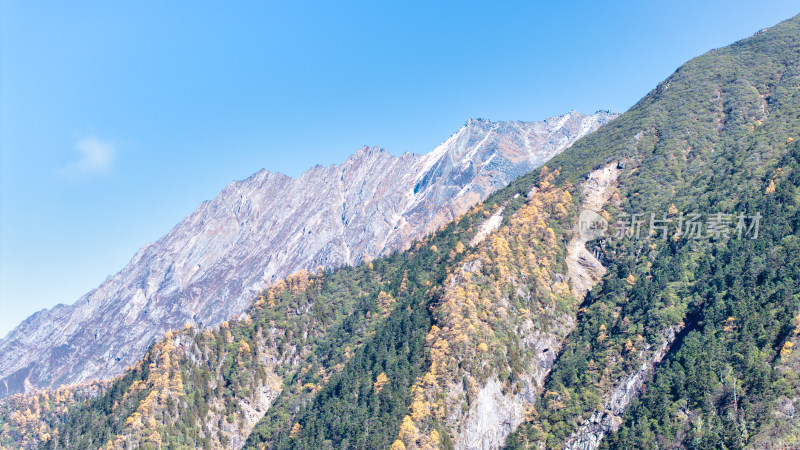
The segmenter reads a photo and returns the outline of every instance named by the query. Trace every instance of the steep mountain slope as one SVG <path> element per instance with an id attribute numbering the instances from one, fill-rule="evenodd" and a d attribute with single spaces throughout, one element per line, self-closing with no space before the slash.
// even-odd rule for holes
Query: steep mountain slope
<path id="1" fill-rule="evenodd" d="M 415 375 L 404 419 L 395 419 L 396 448 L 492 448 L 525 416 L 525 424 L 505 442 L 511 447 L 594 448 L 600 445 L 617 448 L 691 447 L 728 448 L 799 441 L 792 417 L 800 397 L 792 356 L 800 299 L 800 262 L 797 258 L 800 154 L 800 18 L 795 18 L 755 36 L 688 62 L 622 117 L 572 147 L 548 163 L 562 168 L 554 181 L 544 178 L 525 200 L 532 203 L 552 186 L 570 191 L 582 207 L 618 225 L 607 234 L 586 240 L 590 251 L 569 253 L 579 229 L 557 233 L 556 240 L 564 243 L 564 264 L 573 286 L 572 300 L 564 296 L 563 321 L 556 310 L 537 309 L 540 328 L 528 326 L 517 299 L 531 294 L 539 301 L 548 297 L 515 273 L 527 265 L 518 259 L 503 276 L 500 266 L 477 277 L 477 287 L 465 274 L 473 271 L 452 266 L 433 305 L 427 371 Z M 359 445 L 382 447 L 365 431 L 375 402 L 369 402 L 367 383 L 353 383 L 371 366 L 355 363 L 344 368 L 345 380 L 333 392 L 310 400 L 290 428 L 276 417 L 293 417 L 294 408 L 273 406 L 248 443 L 270 447 L 345 447 L 356 439 Z M 631 213 L 666 221 L 667 231 L 643 225 L 643 233 L 621 233 Z M 536 376 L 538 368 L 549 366 L 537 351 L 562 347 L 552 372 Z M 581 300 L 581 274 L 602 282 Z M 555 269 L 543 284 L 554 289 L 562 271 Z M 387 380 L 407 387 L 408 375 Z M 513 188 L 494 196 L 511 200 Z M 575 224 L 582 215 L 565 208 Z M 525 243 L 525 234 L 516 230 L 511 236 Z M 474 298 L 489 303 L 473 311 Z M 611 192 L 595 197 L 592 186 Z M 570 334 L 569 313 L 577 324 Z M 480 363 L 483 348 L 492 355 Z M 503 310 L 514 319 L 501 320 Z M 489 267 L 503 260 L 496 256 Z"/>
<path id="2" fill-rule="evenodd" d="M 800 442 L 795 412 L 800 405 L 797 346 L 800 339 L 800 15 L 752 37 L 689 61 L 626 113 L 552 159 L 546 167 L 519 178 L 453 222 L 400 252 L 352 267 L 310 275 L 302 272 L 265 290 L 241 318 L 206 331 L 192 326 L 170 333 L 100 395 L 55 411 L 45 395 L 11 397 L 18 405 L 39 405 L 43 414 L 0 411 L 0 444 L 24 442 L 45 447 L 117 448 L 201 446 L 263 448 L 520 448 L 790 448 Z"/>
<path id="3" fill-rule="evenodd" d="M 552 162 L 556 164 L 583 167 L 618 158 L 624 167 L 620 176 L 620 205 L 602 212 L 621 231 L 593 241 L 593 250 L 608 268 L 608 275 L 583 303 L 578 321 L 545 386 L 545 394 L 528 422 L 507 442 L 510 447 L 595 448 L 718 448 L 769 447 L 767 436 L 777 437 L 774 442 L 798 442 L 797 430 L 787 418 L 800 399 L 795 376 L 789 370 L 800 301 L 800 261 L 797 256 L 800 153 L 800 18 L 796 17 L 744 40 L 710 52 L 685 64 L 603 133 L 590 136 Z M 637 239 L 634 213 L 644 221 Z"/>
<path id="4" fill-rule="evenodd" d="M 211 326 L 242 312 L 254 295 L 271 283 L 301 269 L 313 270 L 357 263 L 400 249 L 465 212 L 469 207 L 561 151 L 615 116 L 607 111 L 586 116 L 573 112 L 541 122 L 498 122 L 470 119 L 464 127 L 427 155 L 406 154 L 396 157 L 376 148 L 362 148 L 340 166 L 315 167 L 296 179 L 262 170 L 246 180 L 230 184 L 214 200 L 206 202 L 164 237 L 142 248 L 124 269 L 70 306 L 60 305 L 33 315 L 0 342 L 0 396 L 40 386 L 54 386 L 116 375 L 139 358 L 154 339 L 189 322 Z"/>
<path id="5" fill-rule="evenodd" d="M 169 334 L 100 396 L 71 406 L 66 413 L 52 404 L 52 395 L 12 396 L 7 400 L 33 411 L 24 415 L 0 413 L 0 443 L 26 442 L 31 446 L 92 448 L 107 445 L 118 448 L 165 444 L 176 446 L 241 447 L 259 419 L 261 424 L 250 440 L 256 445 L 267 435 L 276 447 L 327 446 L 329 440 L 346 449 L 357 443 L 375 447 L 388 447 L 396 438 L 399 425 L 413 399 L 417 378 L 435 378 L 438 369 L 443 385 L 449 378 L 445 369 L 459 364 L 453 357 L 470 357 L 476 386 L 500 375 L 504 386 L 525 375 L 532 359 L 521 350 L 539 343 L 537 332 L 551 333 L 563 339 L 564 327 L 554 325 L 574 314 L 575 303 L 560 271 L 565 269 L 563 246 L 555 237 L 574 206 L 566 190 L 548 186 L 558 173 L 549 173 L 526 201 L 530 178 L 473 210 L 431 237 L 414 245 L 409 251 L 375 259 L 371 263 L 313 275 L 301 272 L 263 292 L 240 320 L 223 322 L 219 328 L 205 331 L 189 326 Z M 466 315 L 458 311 L 458 278 L 467 276 L 465 270 L 475 274 L 491 299 L 478 300 Z M 432 346 L 449 339 L 448 335 L 437 336 L 436 320 L 442 333 L 464 333 L 465 342 L 455 341 L 437 370 L 427 362 Z M 469 247 L 486 223 L 501 210 L 517 218 Z M 517 310 L 527 310 L 529 336 L 513 338 Z M 490 345 L 493 350 L 507 348 L 521 359 L 507 365 L 503 351 L 486 362 Z M 506 291 L 514 286 L 522 294 L 505 307 L 490 305 L 495 298 L 508 300 Z M 520 274 L 520 280 L 508 283 L 508 271 Z M 471 336 L 476 325 L 487 335 Z M 514 383 L 534 392 L 535 384 Z M 540 311 L 549 311 L 555 319 L 544 318 Z M 523 270 L 515 267 L 519 261 L 527 262 Z M 461 411 L 461 404 L 457 402 L 451 411 Z M 444 297 L 452 307 L 439 305 Z M 554 350 L 543 361 L 553 360 Z M 474 373 L 482 365 L 485 374 Z"/>
<path id="6" fill-rule="evenodd" d="M 563 339 L 572 326 L 576 303 L 566 281 L 563 243 L 556 239 L 573 207 L 568 191 L 548 185 L 557 173 L 547 172 L 535 192 L 517 194 L 474 208 L 464 219 L 416 247 L 416 252 L 432 251 L 441 256 L 432 273 L 412 260 L 406 262 L 404 274 L 434 278 L 438 283 L 427 285 L 418 299 L 399 292 L 394 295 L 400 313 L 409 309 L 420 316 L 416 328 L 405 328 L 390 317 L 363 346 L 356 348 L 350 361 L 309 400 L 295 391 L 286 388 L 247 441 L 250 446 L 266 445 L 273 448 L 298 448 L 353 447 L 386 448 L 399 441 L 407 446 L 434 447 L 446 441 L 465 448 L 497 446 L 523 417 Z M 473 247 L 465 246 L 501 211 L 507 213 L 505 223 Z M 300 384 L 316 380 L 300 377 Z M 408 355 L 404 347 L 416 350 Z"/>

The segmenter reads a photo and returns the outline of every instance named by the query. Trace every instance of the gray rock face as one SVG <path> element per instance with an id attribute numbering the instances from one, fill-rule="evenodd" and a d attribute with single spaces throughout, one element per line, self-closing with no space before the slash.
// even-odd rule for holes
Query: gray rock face
<path id="1" fill-rule="evenodd" d="M 525 345 L 533 350 L 533 359 L 534 363 L 522 377 L 524 387 L 518 392 L 503 391 L 501 382 L 494 376 L 490 378 L 478 393 L 466 416 L 461 419 L 463 425 L 454 437 L 454 448 L 458 450 L 493 450 L 503 448 L 508 437 L 525 419 L 526 412 L 538 399 L 544 384 L 544 380 L 554 365 L 556 356 L 561 350 L 565 337 L 575 325 L 571 318 L 565 318 L 563 323 L 546 332 L 539 331 L 530 319 L 523 322 L 520 327 Z"/>
<path id="2" fill-rule="evenodd" d="M 71 305 L 59 305 L 32 315 L 0 341 L 0 396 L 35 388 L 116 376 L 143 354 L 148 345 L 167 331 L 191 322 L 211 326 L 241 313 L 254 295 L 270 283 L 299 270 L 354 264 L 400 249 L 465 212 L 470 207 L 519 176 L 539 166 L 583 136 L 616 117 L 615 113 L 599 112 L 589 116 L 574 112 L 539 122 L 492 122 L 474 118 L 445 142 L 426 155 L 406 154 L 396 157 L 381 149 L 363 147 L 339 166 L 315 167 L 296 178 L 263 170 L 242 181 L 231 183 L 215 199 L 205 202 L 161 239 L 141 248 L 126 267 Z"/>
<path id="3" fill-rule="evenodd" d="M 655 366 L 663 359 L 676 337 L 676 332 L 681 330 L 669 326 L 661 336 L 663 341 L 656 349 L 646 348 L 640 353 L 645 359 L 637 370 L 621 378 L 613 392 L 605 396 L 607 400 L 603 408 L 594 412 L 569 438 L 564 448 L 572 450 L 593 450 L 599 447 L 602 440 L 606 435 L 616 432 L 623 423 L 622 416 L 630 403 L 641 391 L 645 381 Z"/>
<path id="4" fill-rule="evenodd" d="M 481 388 L 475 401 L 471 403 L 466 418 L 456 409 L 444 424 L 462 423 L 454 433 L 453 446 L 459 450 L 476 449 L 487 450 L 503 448 L 509 435 L 524 421 L 526 414 L 539 398 L 545 384 L 545 379 L 550 373 L 567 338 L 576 325 L 575 316 L 564 312 L 559 313 L 542 311 L 536 321 L 530 318 L 520 321 L 516 332 L 533 358 L 531 362 L 520 375 L 523 387 L 516 393 L 511 390 L 503 391 L 497 377 L 490 378 Z M 601 280 L 606 268 L 585 248 L 590 236 L 581 231 L 581 223 L 576 221 L 574 235 L 567 245 L 567 276 L 555 274 L 558 281 L 569 280 L 573 294 L 579 302 Z M 582 185 L 583 197 L 580 210 L 600 213 L 612 200 L 613 195 L 617 190 L 618 171 L 616 162 L 592 171 Z M 633 388 L 628 387 L 629 397 L 615 393 L 612 402 L 629 402 L 634 394 Z M 545 315 L 555 319 L 544 329 L 538 321 Z M 493 219 L 503 213 L 501 209 L 482 224 L 492 226 Z M 594 440 L 596 435 L 587 432 L 582 435 Z M 523 297 L 525 289 L 520 289 L 517 294 Z M 483 228 L 476 235 L 477 239 L 483 234 Z M 459 387 L 449 386 L 450 393 Z M 534 195 L 535 189 L 529 195 Z"/>

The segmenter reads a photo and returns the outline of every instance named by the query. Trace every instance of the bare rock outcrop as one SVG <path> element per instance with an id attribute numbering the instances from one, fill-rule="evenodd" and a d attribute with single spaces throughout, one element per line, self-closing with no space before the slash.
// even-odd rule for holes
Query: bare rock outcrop
<path id="1" fill-rule="evenodd" d="M 312 270 L 354 264 L 400 249 L 465 212 L 470 207 L 519 176 L 540 165 L 616 115 L 603 111 L 590 116 L 572 112 L 540 122 L 493 122 L 474 118 L 445 142 L 426 155 L 404 154 L 396 157 L 381 149 L 364 147 L 338 166 L 316 166 L 297 178 L 262 170 L 245 180 L 231 183 L 213 200 L 205 202 L 162 238 L 141 248 L 126 267 L 71 305 L 59 305 L 32 315 L 0 341 L 0 396 L 35 388 L 107 378 L 120 373 L 142 355 L 149 344 L 169 330 L 191 323 L 212 326 L 241 313 L 255 294 L 273 282 L 301 269 Z"/>
<path id="2" fill-rule="evenodd" d="M 644 359 L 637 370 L 621 378 L 616 387 L 606 398 L 603 408 L 594 412 L 570 437 L 565 446 L 566 449 L 577 450 L 593 450 L 599 447 L 600 443 L 605 436 L 618 430 L 622 423 L 622 415 L 629 404 L 640 392 L 646 379 L 652 372 L 656 364 L 663 359 L 676 336 L 676 328 L 669 326 L 662 335 L 662 343 L 656 348 L 644 347 L 639 356 Z"/>
<path id="3" fill-rule="evenodd" d="M 453 444 L 456 449 L 501 449 L 508 437 L 526 418 L 542 391 L 546 377 L 550 373 L 567 337 L 576 325 L 574 314 L 564 311 L 552 311 L 539 310 L 536 318 L 517 318 L 516 335 L 520 337 L 523 346 L 532 357 L 521 376 L 522 380 L 519 390 L 509 389 L 495 375 L 481 384 L 466 413 L 451 407 L 451 413 L 444 422 L 453 433 Z M 575 232 L 567 247 L 568 252 L 566 258 L 568 273 L 567 277 L 557 273 L 552 281 L 554 290 L 564 285 L 564 291 L 571 291 L 575 301 L 580 302 L 588 292 L 602 279 L 606 269 L 586 248 L 585 244 L 593 238 L 593 232 L 582 231 L 580 220 L 586 218 L 583 214 L 575 224 Z M 598 216 L 615 195 L 620 168 L 614 163 L 591 172 L 581 187 L 581 209 Z M 504 207 L 500 206 L 481 226 L 475 236 L 478 242 L 491 239 L 501 220 Z M 446 392 L 451 404 L 465 396 L 461 383 L 450 383 Z M 475 272 L 480 266 L 478 259 L 465 265 L 464 271 Z M 535 188 L 527 197 L 532 198 L 543 192 Z M 518 286 L 518 295 L 524 295 L 525 287 Z M 546 315 L 546 327 L 541 326 Z M 568 286 L 562 283 L 568 279 Z M 465 377 L 472 379 L 470 373 Z"/>
<path id="4" fill-rule="evenodd" d="M 612 163 L 590 173 L 583 185 L 584 198 L 581 204 L 582 209 L 572 237 L 567 245 L 567 258 L 566 262 L 569 276 L 574 295 L 579 298 L 583 298 L 594 285 L 605 275 L 606 271 L 602 264 L 586 247 L 586 243 L 607 229 L 607 224 L 600 214 L 603 208 L 611 199 L 616 190 L 620 169 L 616 163 Z M 597 226 L 605 223 L 606 228 Z"/>

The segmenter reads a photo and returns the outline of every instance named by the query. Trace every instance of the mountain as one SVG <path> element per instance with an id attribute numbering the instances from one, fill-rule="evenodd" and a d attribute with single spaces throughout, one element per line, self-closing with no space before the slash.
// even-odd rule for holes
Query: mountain
<path id="1" fill-rule="evenodd" d="M 488 195 L 541 164 L 616 116 L 606 111 L 586 116 L 575 111 L 540 122 L 494 122 L 473 118 L 445 142 L 426 155 L 406 154 L 396 157 L 381 149 L 363 147 L 339 166 L 315 167 L 295 178 L 262 170 L 244 181 L 231 183 L 214 199 L 203 204 L 162 238 L 141 248 L 126 267 L 71 305 L 61 305 L 34 314 L 0 341 L 0 377 L 3 395 L 35 388 L 116 376 L 142 356 L 150 344 L 168 331 L 189 324 L 213 326 L 244 311 L 253 296 L 272 283 L 298 271 L 355 264 L 405 248 L 410 243 L 454 219 Z"/>
<path id="2" fill-rule="evenodd" d="M 587 172 L 599 168 L 617 168 L 617 194 L 599 214 L 616 228 L 589 243 L 592 254 L 605 266 L 605 277 L 581 302 L 575 326 L 547 378 L 533 412 L 505 443 L 509 448 L 796 448 L 800 438 L 794 411 L 800 404 L 800 385 L 796 376 L 800 302 L 800 209 L 800 15 L 726 47 L 713 50 L 686 63 L 608 127 L 574 145 L 547 164 L 560 165 L 570 181 L 580 181 Z"/>
<path id="3" fill-rule="evenodd" d="M 796 414 L 800 396 L 800 216 L 800 19 L 800 15 L 755 35 L 687 62 L 625 113 L 552 158 L 547 165 L 518 178 L 448 224 L 410 244 L 408 249 L 335 270 L 295 273 L 257 294 L 243 315 L 214 327 L 188 326 L 168 333 L 123 374 L 108 381 L 8 397 L 0 403 L 0 444 L 20 447 L 133 448 L 146 447 L 458 449 L 521 448 L 797 448 L 800 436 Z"/>

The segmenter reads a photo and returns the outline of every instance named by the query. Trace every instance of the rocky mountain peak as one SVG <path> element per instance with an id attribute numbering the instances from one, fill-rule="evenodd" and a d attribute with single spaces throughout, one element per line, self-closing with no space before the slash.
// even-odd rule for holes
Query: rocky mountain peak
<path id="1" fill-rule="evenodd" d="M 354 264 L 403 248 L 456 217 L 514 179 L 540 165 L 582 137 L 612 119 L 614 114 L 584 115 L 573 113 L 539 122 L 496 122 L 473 118 L 431 153 L 394 155 L 378 147 L 363 146 L 340 165 L 317 166 L 295 178 L 262 169 L 246 179 L 228 184 L 216 198 L 205 202 L 158 241 L 142 247 L 127 266 L 73 304 L 36 313 L 0 341 L 0 379 L 4 394 L 22 391 L 35 386 L 48 386 L 114 376 L 136 360 L 153 340 L 188 323 L 213 325 L 242 313 L 252 297 L 273 282 L 299 270 Z"/>

